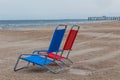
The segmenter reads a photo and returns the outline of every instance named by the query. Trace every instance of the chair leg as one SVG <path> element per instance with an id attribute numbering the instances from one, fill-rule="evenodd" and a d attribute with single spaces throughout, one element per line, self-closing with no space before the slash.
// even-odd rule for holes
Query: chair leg
<path id="1" fill-rule="evenodd" d="M 19 68 L 17 68 L 20 60 L 20 57 L 19 57 L 15 65 L 14 70 L 15 71 L 22 70 L 20 69 L 27 68 L 29 66 L 30 62 L 27 63 L 27 65 Z"/>
<path id="2" fill-rule="evenodd" d="M 54 63 L 58 65 L 59 68 L 56 70 L 55 70 L 51 68 L 46 65 L 44 67 L 50 71 L 51 72 L 55 74 L 56 74 L 63 70 L 62 65 L 61 67 L 58 63 L 54 62 Z"/>
<path id="3" fill-rule="evenodd" d="M 66 59 L 73 64 L 73 61 L 68 58 Z"/>
<path id="4" fill-rule="evenodd" d="M 68 65 L 64 62 L 61 60 L 59 60 L 60 62 L 68 67 L 70 66 Z"/>
<path id="5" fill-rule="evenodd" d="M 67 55 L 66 58 L 67 60 L 73 64 L 73 61 L 69 59 L 69 55 L 71 50 L 69 50 Z"/>

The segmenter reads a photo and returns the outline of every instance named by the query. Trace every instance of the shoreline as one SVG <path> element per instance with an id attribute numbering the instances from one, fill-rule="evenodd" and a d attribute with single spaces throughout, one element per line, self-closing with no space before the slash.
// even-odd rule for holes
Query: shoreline
<path id="1" fill-rule="evenodd" d="M 42 22 L 39 22 L 39 20 L 26 20 L 28 21 L 24 20 L 12 20 L 14 21 L 9 20 L 11 21 L 7 20 L 3 22 L 0 22 L 1 23 L 0 26 L 0 30 L 14 30 L 23 29 L 27 29 L 32 28 L 30 29 L 45 27 L 57 26 L 59 24 L 63 24 L 70 25 L 79 24 L 77 25 L 82 24 L 98 23 L 109 22 L 114 22 L 112 21 L 102 21 L 104 20 L 98 21 L 89 21 L 87 20 L 83 21 L 85 20 L 81 21 L 83 20 L 77 21 L 73 21 L 75 20 L 71 21 L 72 20 L 69 21 L 68 19 L 67 23 L 65 20 L 61 21 L 60 19 L 60 22 L 54 22 L 55 20 L 52 22 L 47 21 L 49 22 L 46 21 L 48 20 L 42 20 L 44 21 L 40 20 Z"/>

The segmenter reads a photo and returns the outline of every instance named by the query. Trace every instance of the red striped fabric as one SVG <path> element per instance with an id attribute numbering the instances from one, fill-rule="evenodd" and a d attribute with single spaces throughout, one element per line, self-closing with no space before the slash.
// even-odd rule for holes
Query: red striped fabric
<path id="1" fill-rule="evenodd" d="M 71 50 L 75 39 L 78 32 L 78 30 L 70 30 L 70 31 L 66 40 L 65 45 L 64 44 L 63 50 Z"/>

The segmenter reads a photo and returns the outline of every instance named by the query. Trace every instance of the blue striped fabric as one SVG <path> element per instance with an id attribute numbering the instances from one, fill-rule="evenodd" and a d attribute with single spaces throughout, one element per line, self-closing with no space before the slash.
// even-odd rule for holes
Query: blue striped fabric
<path id="1" fill-rule="evenodd" d="M 55 30 L 54 34 L 51 41 L 48 51 L 48 53 L 53 52 L 58 52 L 59 50 L 60 45 L 62 41 L 64 34 L 66 29 L 58 29 L 60 30 Z"/>
<path id="2" fill-rule="evenodd" d="M 54 61 L 50 59 L 47 59 L 46 62 L 45 61 L 45 58 L 38 55 L 32 55 L 24 58 L 20 58 L 23 60 L 36 64 L 42 66 L 49 64 Z M 44 65 L 44 61 L 45 63 Z"/>

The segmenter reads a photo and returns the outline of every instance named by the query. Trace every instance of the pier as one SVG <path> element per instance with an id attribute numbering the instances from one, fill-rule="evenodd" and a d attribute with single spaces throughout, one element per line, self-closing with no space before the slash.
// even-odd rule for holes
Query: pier
<path id="1" fill-rule="evenodd" d="M 120 16 L 118 17 L 114 16 L 116 17 L 111 17 L 103 16 L 101 17 L 88 17 L 88 20 L 91 20 L 89 21 L 94 20 L 94 21 L 101 20 L 113 20 L 120 21 Z"/>

